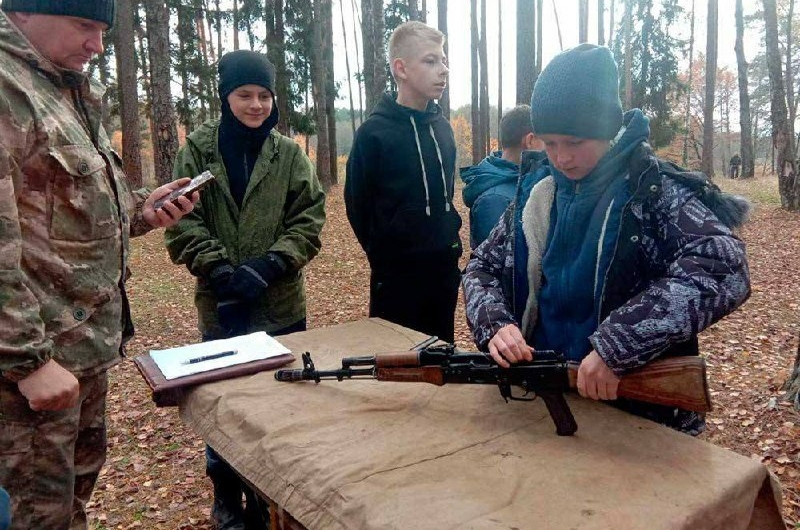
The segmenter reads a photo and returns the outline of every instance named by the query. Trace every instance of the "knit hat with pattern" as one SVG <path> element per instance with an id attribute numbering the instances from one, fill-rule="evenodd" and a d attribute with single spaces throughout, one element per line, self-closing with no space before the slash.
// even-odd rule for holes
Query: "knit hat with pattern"
<path id="1" fill-rule="evenodd" d="M 558 134 L 583 138 L 607 140 L 613 139 L 622 125 L 622 107 L 619 95 L 619 71 L 609 48 L 585 43 L 559 54 L 549 62 L 536 81 L 531 100 L 531 118 L 535 134 Z"/>
<path id="2" fill-rule="evenodd" d="M 115 0 L 2 0 L 2 10 L 9 12 L 23 12 L 78 17 L 106 23 L 110 27 L 114 24 Z"/>

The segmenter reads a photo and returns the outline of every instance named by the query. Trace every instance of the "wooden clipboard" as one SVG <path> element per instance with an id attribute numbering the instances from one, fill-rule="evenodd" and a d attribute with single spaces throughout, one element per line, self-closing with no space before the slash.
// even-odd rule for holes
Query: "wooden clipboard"
<path id="1" fill-rule="evenodd" d="M 250 375 L 263 371 L 275 369 L 295 361 L 295 356 L 287 353 L 265 359 L 235 365 L 190 375 L 170 380 L 165 379 L 161 371 L 149 354 L 139 355 L 132 360 L 152 391 L 152 398 L 157 407 L 164 407 L 177 406 L 183 393 L 187 389 L 200 384 Z"/>

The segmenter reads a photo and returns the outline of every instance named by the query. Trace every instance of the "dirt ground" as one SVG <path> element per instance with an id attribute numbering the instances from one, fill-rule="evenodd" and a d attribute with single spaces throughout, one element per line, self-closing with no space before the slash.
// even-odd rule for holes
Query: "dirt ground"
<path id="1" fill-rule="evenodd" d="M 782 401 L 780 387 L 787 377 L 795 355 L 800 322 L 800 215 L 786 213 L 778 208 L 775 179 L 759 178 L 756 182 L 722 181 L 720 185 L 751 197 L 757 203 L 752 219 L 741 235 L 747 243 L 752 275 L 752 297 L 743 307 L 701 335 L 701 346 L 707 360 L 715 409 L 708 417 L 708 431 L 700 436 L 707 441 L 764 462 L 783 484 L 783 508 L 788 528 L 800 528 L 800 416 Z M 130 358 L 111 370 L 108 408 L 109 454 L 88 510 L 93 529 L 211 529 L 208 517 L 212 489 L 204 473 L 203 443 L 182 425 L 175 408 L 156 409 L 145 385 Z M 129 286 L 138 334 L 128 347 L 129 358 L 153 350 L 199 340 L 192 300 L 193 280 L 183 267 L 171 265 L 164 250 L 162 233 L 156 232 L 135 240 Z M 323 234 L 323 251 L 307 269 L 309 327 L 325 326 L 367 317 L 368 265 L 346 221 L 340 185 L 330 190 L 327 206 L 328 219 Z M 464 320 L 463 307 L 460 302 L 456 317 L 457 342 L 464 347 L 473 347 Z M 468 229 L 465 222 L 461 240 L 468 242 Z M 462 218 L 468 219 L 462 204 Z"/>

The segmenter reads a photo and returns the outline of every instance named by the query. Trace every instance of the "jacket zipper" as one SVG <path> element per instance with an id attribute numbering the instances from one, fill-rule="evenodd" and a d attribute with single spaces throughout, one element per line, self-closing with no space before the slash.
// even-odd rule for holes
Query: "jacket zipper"
<path id="1" fill-rule="evenodd" d="M 629 200 L 625 204 L 622 208 L 617 232 L 617 236 L 609 265 L 605 272 L 604 276 L 603 287 L 601 291 L 597 314 L 598 326 L 602 323 L 603 306 L 605 299 L 605 294 L 608 281 L 608 276 L 610 271 L 613 267 L 616 258 L 620 240 L 622 224 L 626 214 L 630 210 L 630 206 L 635 198 L 636 192 L 639 188 L 641 178 L 654 166 L 652 159 L 647 168 L 638 175 L 637 180 L 637 184 L 636 189 Z"/>

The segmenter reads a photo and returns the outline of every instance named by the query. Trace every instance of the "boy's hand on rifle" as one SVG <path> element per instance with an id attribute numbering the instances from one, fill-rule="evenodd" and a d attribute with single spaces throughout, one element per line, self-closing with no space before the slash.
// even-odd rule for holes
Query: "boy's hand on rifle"
<path id="1" fill-rule="evenodd" d="M 490 355 L 501 367 L 508 368 L 512 364 L 522 361 L 531 361 L 533 358 L 534 349 L 527 345 L 519 327 L 514 324 L 508 324 L 498 330 L 489 342 L 488 346 Z"/>
<path id="2" fill-rule="evenodd" d="M 606 364 L 596 351 L 593 350 L 584 358 L 579 367 L 577 381 L 577 388 L 581 396 L 597 400 L 612 400 L 617 399 L 617 393 L 618 385 L 620 380 Z"/>

